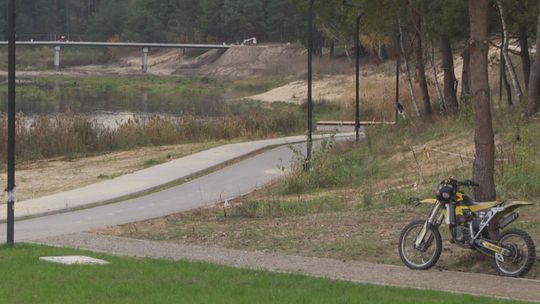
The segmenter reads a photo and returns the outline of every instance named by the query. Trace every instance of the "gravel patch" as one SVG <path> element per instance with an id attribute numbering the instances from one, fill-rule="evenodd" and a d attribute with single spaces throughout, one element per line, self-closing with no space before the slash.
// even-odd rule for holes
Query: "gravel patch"
<path id="1" fill-rule="evenodd" d="M 130 239 L 111 236 L 98 235 L 87 233 L 78 233 L 36 240 L 32 243 L 56 246 L 67 247 L 127 256 L 163 259 L 201 261 L 237 267 L 263 270 L 276 272 L 295 273 L 312 276 L 363 283 L 445 291 L 451 292 L 540 302 L 540 281 L 527 279 L 515 279 L 483 274 L 434 270 L 430 271 L 413 271 L 403 267 L 361 262 L 343 261 L 320 258 L 294 256 L 260 252 L 250 252 L 213 247 L 206 247 L 182 244 Z"/>

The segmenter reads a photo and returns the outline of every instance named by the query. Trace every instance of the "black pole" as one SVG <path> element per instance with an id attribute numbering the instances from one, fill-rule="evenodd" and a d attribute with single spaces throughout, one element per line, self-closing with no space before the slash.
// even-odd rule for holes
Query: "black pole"
<path id="1" fill-rule="evenodd" d="M 504 42 L 504 31 L 502 25 L 501 26 L 501 30 L 502 38 L 500 50 L 500 54 L 499 79 L 499 106 L 503 105 L 502 104 L 503 83 L 503 76 L 505 72 L 505 60 L 503 52 Z"/>
<path id="2" fill-rule="evenodd" d="M 312 100 L 312 74 L 313 40 L 313 5 L 315 0 L 309 0 L 308 17 L 308 75 L 308 98 L 307 102 L 308 120 L 307 150 L 306 163 L 306 169 L 310 169 L 310 163 L 312 156 L 312 143 L 313 145 L 312 136 L 313 129 L 312 118 L 313 105 Z"/>
<path id="3" fill-rule="evenodd" d="M 7 161 L 7 186 L 6 190 L 7 194 L 7 244 L 11 246 L 14 244 L 14 214 L 15 192 L 15 82 L 16 78 L 15 71 L 16 46 L 15 23 L 15 0 L 9 0 L 8 5 L 8 141 L 7 146 L 8 150 Z"/>
<path id="4" fill-rule="evenodd" d="M 356 103 L 355 107 L 356 111 L 355 120 L 355 125 L 356 141 L 359 142 L 360 136 L 359 138 L 360 122 L 360 41 L 359 37 L 360 33 L 360 25 L 361 15 L 358 15 L 356 19 L 356 34 L 355 41 L 356 63 Z"/>
<path id="5" fill-rule="evenodd" d="M 399 31 L 397 35 L 397 40 L 398 50 L 396 62 L 396 83 L 395 88 L 396 86 L 395 101 L 395 122 L 397 125 L 398 121 L 398 117 L 400 109 L 399 95 L 400 89 L 400 75 L 401 55 L 401 51 L 399 45 L 401 38 Z"/>

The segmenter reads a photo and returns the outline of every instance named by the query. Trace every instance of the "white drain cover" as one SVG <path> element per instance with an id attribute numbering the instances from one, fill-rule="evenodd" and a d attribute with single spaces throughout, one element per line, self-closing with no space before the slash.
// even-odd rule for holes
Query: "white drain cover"
<path id="1" fill-rule="evenodd" d="M 51 257 L 42 257 L 38 258 L 42 261 L 43 261 L 62 264 L 69 265 L 100 265 L 109 264 L 109 262 L 99 259 L 89 257 L 85 256 L 59 256 L 53 257 L 55 256 Z"/>

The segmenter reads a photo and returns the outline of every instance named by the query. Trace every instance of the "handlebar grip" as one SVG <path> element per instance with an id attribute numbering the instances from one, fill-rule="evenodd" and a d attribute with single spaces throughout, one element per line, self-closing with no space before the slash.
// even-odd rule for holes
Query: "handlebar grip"
<path id="1" fill-rule="evenodd" d="M 474 181 L 469 179 L 462 182 L 457 180 L 453 177 L 449 177 L 448 180 L 448 181 L 453 182 L 460 186 L 475 187 L 479 187 L 480 185 Z"/>
<path id="2" fill-rule="evenodd" d="M 472 180 L 467 180 L 463 183 L 467 186 L 474 187 L 479 187 L 480 185 Z"/>

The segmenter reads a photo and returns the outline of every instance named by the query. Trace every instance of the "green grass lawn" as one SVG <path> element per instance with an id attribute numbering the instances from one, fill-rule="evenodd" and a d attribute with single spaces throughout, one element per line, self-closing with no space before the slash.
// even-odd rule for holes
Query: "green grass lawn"
<path id="1" fill-rule="evenodd" d="M 0 303 L 7 303 L 460 303 L 494 303 L 494 299 L 427 291 L 364 285 L 313 278 L 297 275 L 282 274 L 234 268 L 203 263 L 178 262 L 162 260 L 126 258 L 85 252 L 69 249 L 53 248 L 41 246 L 19 245 L 14 248 L 0 247 Z M 104 266 L 67 266 L 41 262 L 38 257 L 54 255 L 74 255 L 83 254 L 107 260 L 112 263 Z M 517 302 L 497 300 L 497 303 L 517 303 Z"/>

